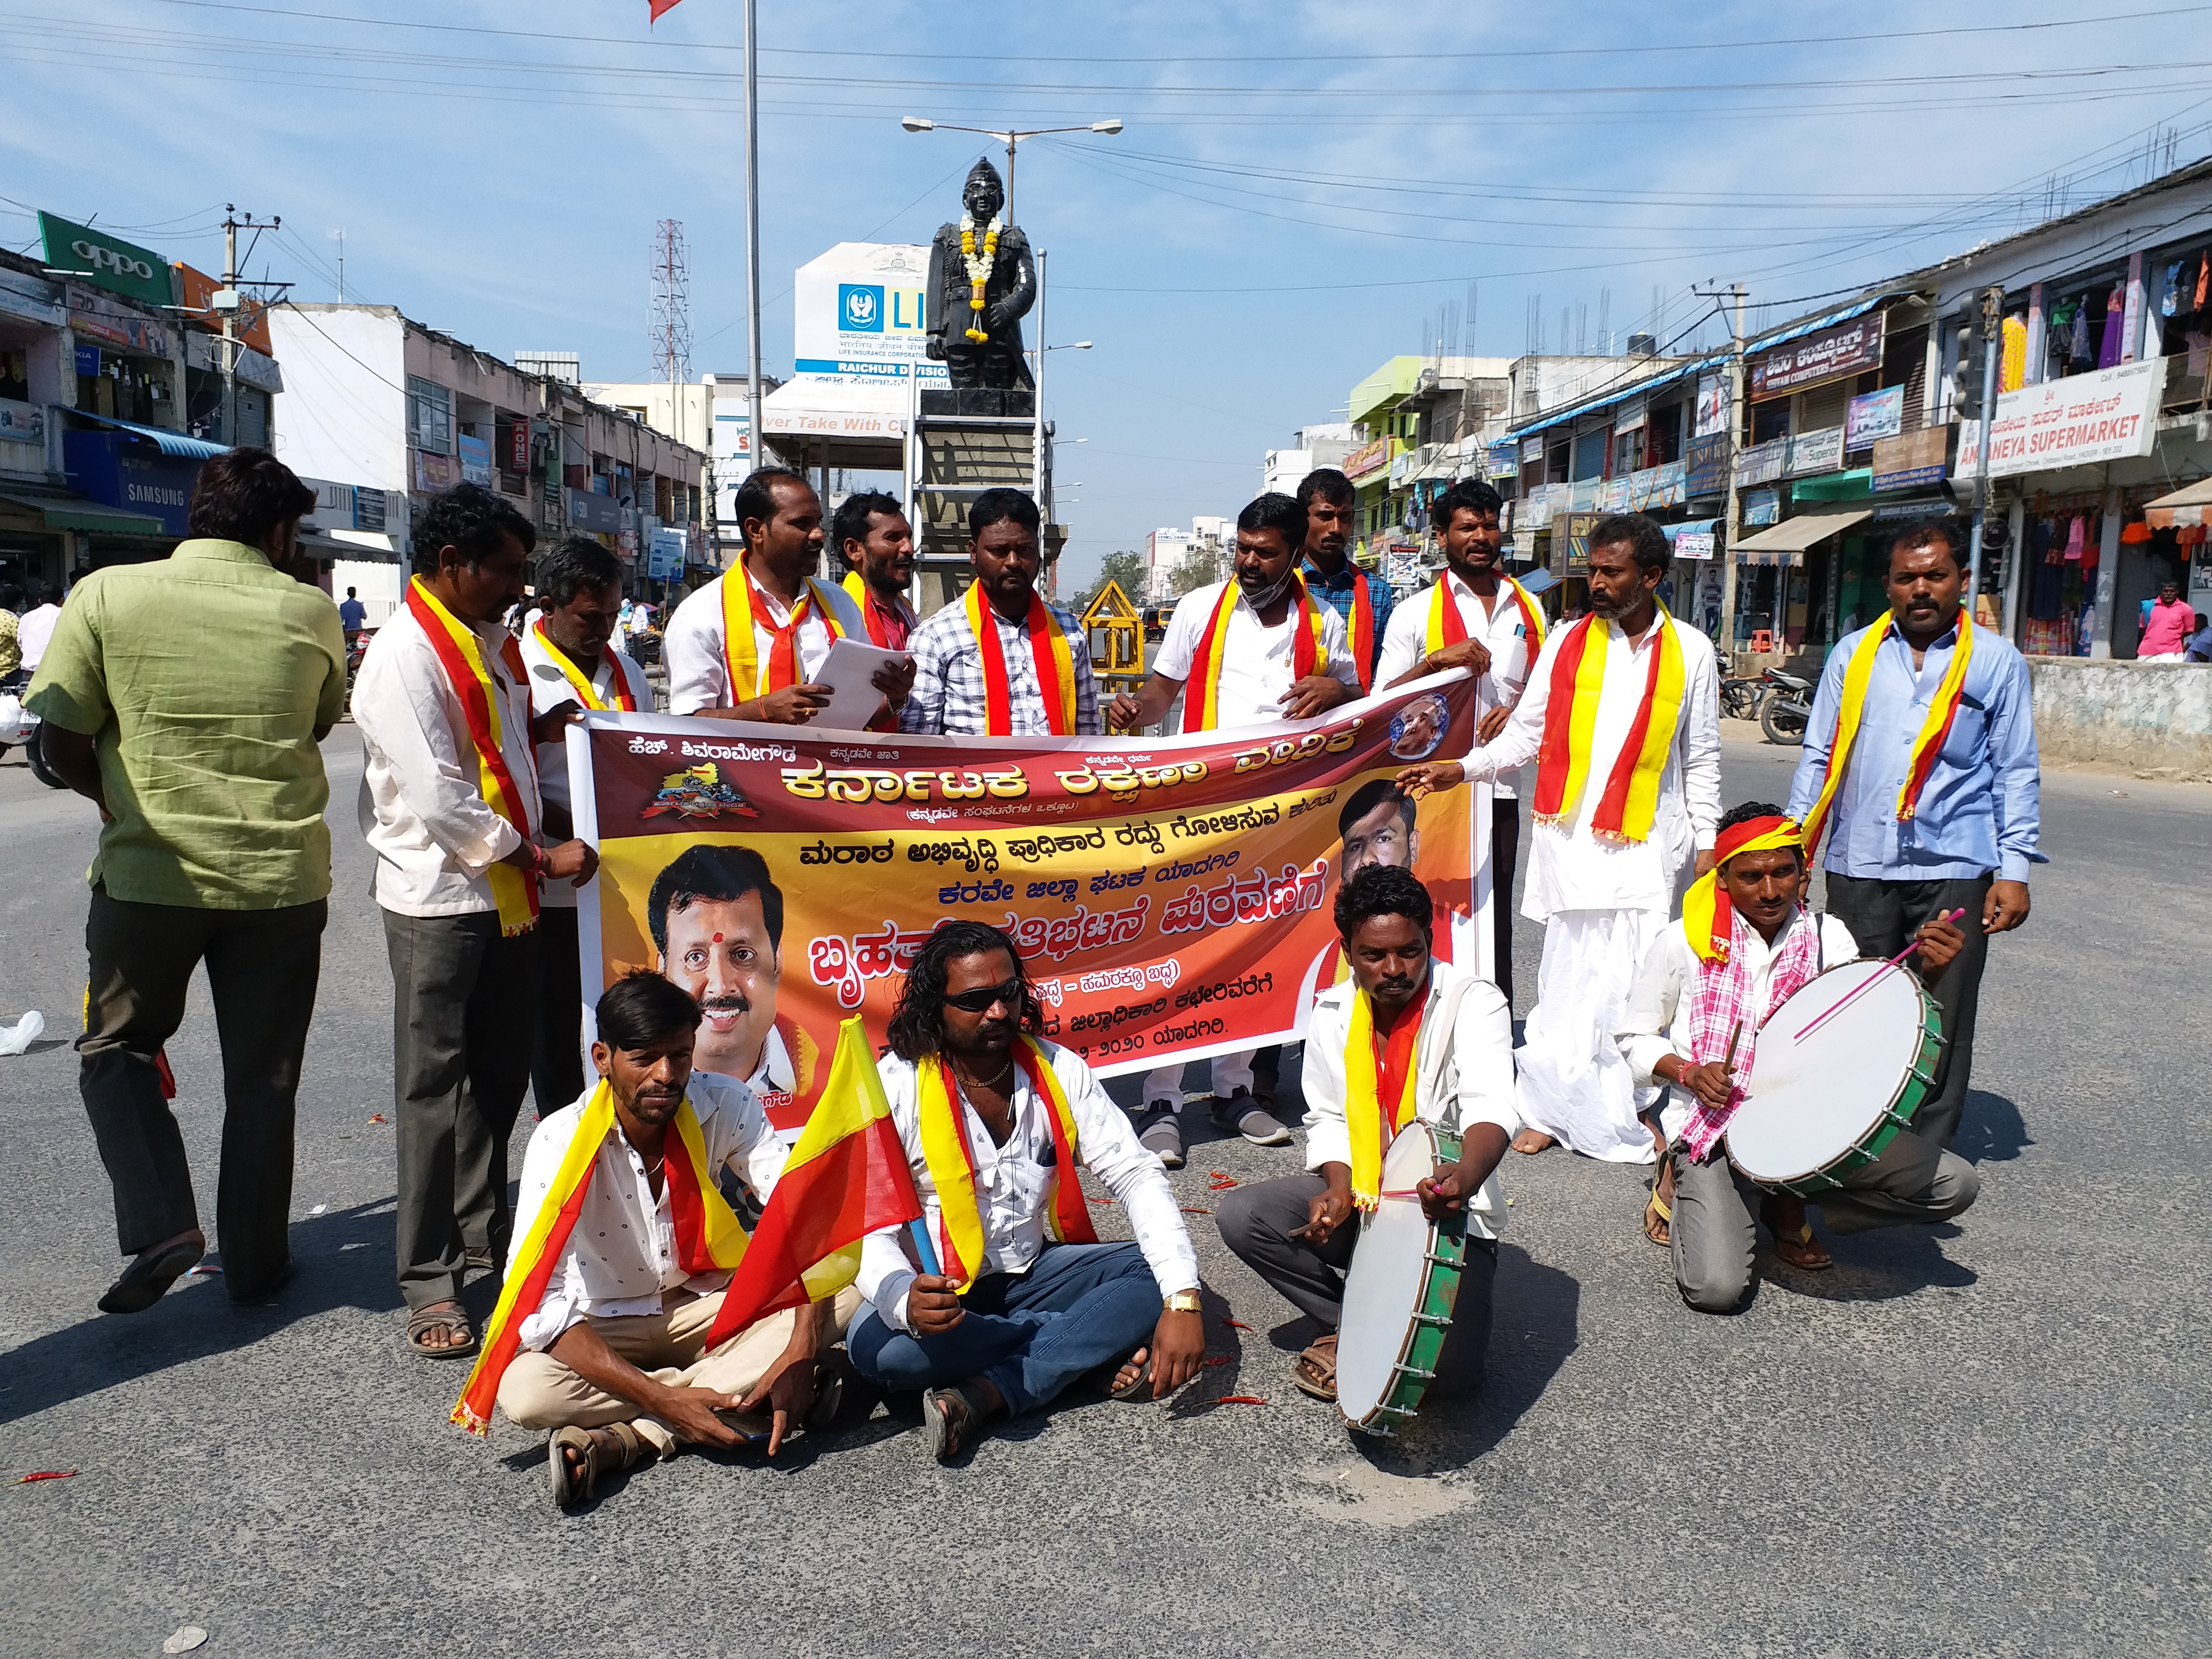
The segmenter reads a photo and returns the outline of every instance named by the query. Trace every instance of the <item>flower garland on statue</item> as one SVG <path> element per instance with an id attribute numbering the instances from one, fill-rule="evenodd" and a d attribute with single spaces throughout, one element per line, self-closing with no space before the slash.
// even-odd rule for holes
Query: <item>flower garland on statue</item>
<path id="1" fill-rule="evenodd" d="M 960 223 L 961 249 L 970 286 L 970 313 L 981 313 L 985 307 L 985 288 L 994 262 L 1002 222 L 995 214 L 984 228 L 981 252 L 977 252 L 975 222 L 971 213 L 963 211 Z M 977 343 L 988 343 L 988 331 L 976 326 L 972 318 L 964 337 Z"/>

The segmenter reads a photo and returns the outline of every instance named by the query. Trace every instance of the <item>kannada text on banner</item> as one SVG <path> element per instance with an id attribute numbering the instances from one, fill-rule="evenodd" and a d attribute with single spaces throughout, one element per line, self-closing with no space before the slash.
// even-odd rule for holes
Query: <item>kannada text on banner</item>
<path id="1" fill-rule="evenodd" d="M 931 738 L 639 715 L 592 715 L 571 745 L 589 757 L 575 797 L 589 801 L 601 863 L 581 931 L 586 1000 L 632 968 L 655 968 L 694 993 L 706 1010 L 696 1064 L 747 1076 L 763 1053 L 781 1083 L 767 1103 L 780 1129 L 800 1125 L 823 1083 L 839 1022 L 858 1012 L 878 1044 L 915 951 L 935 927 L 951 917 L 991 922 L 1014 939 L 1046 1008 L 1046 1033 L 1108 1074 L 1294 1038 L 1314 995 L 1340 973 L 1332 907 L 1343 874 L 1373 861 L 1410 866 L 1437 901 L 1439 953 L 1469 949 L 1475 900 L 1466 790 L 1408 802 L 1391 781 L 1406 763 L 1472 747 L 1474 683 L 1455 674 L 1346 705 L 1316 721 L 1165 738 Z"/>

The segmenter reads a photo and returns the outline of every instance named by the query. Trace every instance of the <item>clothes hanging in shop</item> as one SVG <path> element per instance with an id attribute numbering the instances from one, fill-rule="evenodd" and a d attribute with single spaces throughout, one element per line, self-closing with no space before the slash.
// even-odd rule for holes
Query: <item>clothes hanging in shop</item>
<path id="1" fill-rule="evenodd" d="M 2124 347 L 2125 305 L 2123 286 L 2117 282 L 2107 296 L 2096 366 L 2100 369 L 2116 367 L 2121 362 Z"/>

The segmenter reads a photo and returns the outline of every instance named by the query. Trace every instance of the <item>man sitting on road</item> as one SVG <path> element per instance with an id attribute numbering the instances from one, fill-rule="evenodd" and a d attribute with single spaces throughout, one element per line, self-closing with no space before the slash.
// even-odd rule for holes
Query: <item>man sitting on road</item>
<path id="1" fill-rule="evenodd" d="M 1353 1212 L 1380 1202 L 1380 1173 L 1390 1139 L 1414 1117 L 1432 1124 L 1453 1119 L 1462 1138 L 1462 1158 L 1417 1184 L 1423 1212 L 1433 1223 L 1464 1214 L 1468 1247 L 1453 1323 L 1478 1364 L 1487 1344 L 1498 1232 L 1504 1215 L 1494 1172 L 1520 1122 L 1515 1107 L 1510 1010 L 1496 985 L 1432 957 L 1433 900 L 1409 869 L 1376 864 L 1364 869 L 1340 888 L 1334 910 L 1352 975 L 1319 997 L 1304 1044 L 1304 1091 L 1308 1109 L 1307 1174 L 1236 1188 L 1222 1195 L 1217 1220 L 1227 1247 L 1327 1332 L 1293 1362 L 1294 1384 L 1315 1398 L 1334 1401 L 1337 1339 L 1345 1277 L 1359 1237 Z"/>
<path id="2" fill-rule="evenodd" d="M 744 1084 L 690 1069 L 698 1005 L 661 976 L 641 969 L 622 979 L 599 999 L 592 1059 L 599 1078 L 579 1100 L 540 1121 L 524 1158 L 520 1212 L 535 1219 L 509 1259 L 501 1303 L 454 1419 L 483 1430 L 493 1400 L 520 1426 L 549 1430 L 549 1477 L 553 1501 L 562 1509 L 590 1499 L 599 1478 L 652 1455 L 665 1459 L 684 1442 L 732 1447 L 747 1435 L 723 1414 L 770 1412 L 766 1449 L 774 1455 L 792 1424 L 834 1416 L 842 1389 L 817 1389 L 817 1368 L 860 1304 L 857 1291 L 770 1315 L 709 1350 L 706 1346 L 745 1237 L 718 1187 L 719 1172 L 729 1167 L 765 1199 L 782 1170 L 786 1155 Z"/>
<path id="3" fill-rule="evenodd" d="M 1711 1313 L 1734 1310 L 1750 1290 L 1758 1223 L 1772 1231 L 1777 1258 L 1807 1272 L 1833 1265 L 1806 1221 L 1804 1200 L 1761 1190 L 1729 1164 L 1721 1137 L 1745 1096 L 1758 1030 L 1775 1009 L 1822 969 L 1858 958 L 1850 931 L 1833 915 L 1811 916 L 1800 902 L 1806 862 L 1799 825 L 1768 803 L 1737 806 L 1719 822 L 1713 869 L 1686 893 L 1682 915 L 1654 939 L 1635 985 L 1618 1042 L 1639 1087 L 1667 1085 L 1660 1123 L 1668 1149 L 1645 1218 L 1653 1242 L 1671 1244 L 1679 1291 L 1689 1306 Z M 1978 1174 L 1962 1158 L 1908 1131 L 1900 1131 L 1872 1164 L 1842 1177 L 1844 1188 L 1818 1200 L 1832 1229 L 1843 1232 L 1951 1218 L 1971 1206 L 1978 1191 Z M 1963 931 L 1939 916 L 1917 930 L 1918 971 L 1936 980 L 1965 945 Z"/>
<path id="4" fill-rule="evenodd" d="M 989 925 L 954 920 L 940 925 L 921 950 L 888 1026 L 892 1053 L 879 1063 L 883 1083 L 922 1204 L 935 1261 L 910 1257 L 904 1229 L 886 1229 L 865 1241 L 858 1284 L 872 1305 L 854 1325 L 848 1348 L 860 1375 L 888 1390 L 922 1390 L 927 1445 L 939 1462 L 952 1460 L 1000 1410 L 1017 1415 L 1048 1403 L 1077 1377 L 1097 1370 L 1116 1398 L 1162 1397 L 1195 1376 L 1204 1351 L 1196 1257 L 1165 1176 L 1085 1062 L 1070 1050 L 1037 1039 L 1043 1011 L 1008 937 Z M 1079 1163 L 1102 1179 L 1129 1218 L 1136 1243 L 1099 1243 L 1075 1170 Z"/>

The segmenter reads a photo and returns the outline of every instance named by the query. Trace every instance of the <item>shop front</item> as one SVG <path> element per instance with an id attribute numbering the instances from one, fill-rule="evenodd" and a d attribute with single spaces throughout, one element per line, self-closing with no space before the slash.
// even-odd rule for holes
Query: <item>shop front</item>
<path id="1" fill-rule="evenodd" d="M 132 529 L 92 529 L 84 533 L 84 563 L 93 568 L 161 558 L 188 532 L 187 511 L 200 465 L 224 447 L 165 429 L 87 416 L 106 429 L 70 431 L 64 434 L 64 460 L 71 487 L 92 503 L 114 510 L 135 524 Z"/>

